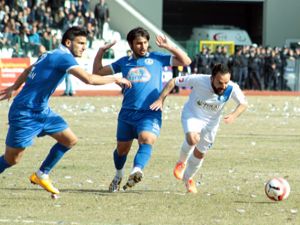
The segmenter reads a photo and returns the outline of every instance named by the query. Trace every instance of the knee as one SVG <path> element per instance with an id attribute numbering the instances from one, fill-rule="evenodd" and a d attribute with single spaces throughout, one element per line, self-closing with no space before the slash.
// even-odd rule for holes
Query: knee
<path id="1" fill-rule="evenodd" d="M 200 151 L 197 147 L 195 148 L 193 153 L 195 157 L 199 159 L 203 159 L 205 155 L 205 153 L 200 152 Z"/>
<path id="2" fill-rule="evenodd" d="M 191 146 L 193 146 L 197 144 L 200 140 L 200 136 L 197 134 L 198 135 L 194 134 L 196 135 L 188 135 L 186 138 L 187 143 Z"/>
<path id="3" fill-rule="evenodd" d="M 68 140 L 64 145 L 69 148 L 70 148 L 74 147 L 77 143 L 78 142 L 78 138 L 77 137 L 73 137 L 73 138 Z"/>
<path id="4" fill-rule="evenodd" d="M 19 155 L 5 155 L 5 156 L 4 158 L 7 163 L 12 166 L 18 164 L 21 160 L 22 157 Z"/>
<path id="5" fill-rule="evenodd" d="M 118 143 L 117 146 L 117 153 L 119 156 L 123 156 L 128 154 L 130 150 L 131 146 L 131 145 L 126 144 L 122 143 Z"/>
<path id="6" fill-rule="evenodd" d="M 143 132 L 143 133 L 139 135 L 138 139 L 138 143 L 141 144 L 146 144 L 153 145 L 155 142 L 157 138 L 157 136 L 151 133 L 147 132 Z"/>

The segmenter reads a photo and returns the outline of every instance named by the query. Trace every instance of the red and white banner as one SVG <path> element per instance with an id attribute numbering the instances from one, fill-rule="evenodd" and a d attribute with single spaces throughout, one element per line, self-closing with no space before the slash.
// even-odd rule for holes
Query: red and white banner
<path id="1" fill-rule="evenodd" d="M 0 89 L 2 89 L 12 85 L 18 77 L 23 71 L 26 68 L 30 65 L 30 58 L 4 58 L 0 59 Z"/>

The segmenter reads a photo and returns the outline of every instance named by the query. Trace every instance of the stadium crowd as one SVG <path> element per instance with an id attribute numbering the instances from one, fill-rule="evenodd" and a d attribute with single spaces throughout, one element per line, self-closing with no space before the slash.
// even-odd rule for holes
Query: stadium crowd
<path id="1" fill-rule="evenodd" d="M 97 4 L 94 10 L 90 10 L 90 0 L 0 0 L 0 50 L 4 48 L 9 49 L 13 49 L 12 53 L 12 57 L 25 57 L 30 56 L 35 57 L 45 50 L 50 50 L 54 49 L 60 44 L 61 36 L 67 29 L 73 26 L 79 26 L 86 27 L 88 34 L 88 47 L 92 48 L 93 41 L 97 38 L 102 38 L 103 35 L 99 24 L 101 20 L 97 18 L 100 13 L 97 13 Z M 281 48 L 276 47 L 250 46 L 238 47 L 233 55 L 228 54 L 227 48 L 219 45 L 213 53 L 208 47 L 204 47 L 202 51 L 195 57 L 191 66 L 192 73 L 211 73 L 211 69 L 215 63 L 225 63 L 232 69 L 232 79 L 239 84 L 242 89 L 269 90 L 289 90 L 287 83 L 286 75 L 295 73 L 295 64 L 297 59 L 300 59 L 300 48 L 291 49 L 287 47 Z M 109 20 L 109 16 L 108 9 L 104 7 L 106 13 L 104 21 Z M 103 4 L 104 0 L 98 1 Z"/>
<path id="2" fill-rule="evenodd" d="M 192 73 L 205 73 L 210 74 L 214 64 L 219 63 L 227 64 L 231 68 L 232 74 L 232 79 L 239 84 L 242 89 L 267 90 L 289 90 L 288 82 L 287 78 L 289 74 L 294 74 L 296 69 L 296 60 L 300 60 L 300 48 L 296 48 L 294 49 L 286 47 L 282 48 L 276 47 L 266 47 L 253 45 L 249 46 L 237 47 L 235 53 L 232 55 L 228 54 L 228 49 L 224 46 L 217 46 L 215 52 L 212 52 L 208 47 L 204 47 L 200 53 L 196 55 L 191 66 Z"/>
<path id="3" fill-rule="evenodd" d="M 71 1 L 59 0 L 0 0 L 0 49 L 4 48 L 13 49 L 12 57 L 37 56 L 42 45 L 47 50 L 51 50 L 55 48 L 60 44 L 61 34 L 71 27 L 76 26 L 86 27 L 89 35 L 88 38 L 88 47 L 91 47 L 97 30 L 97 23 L 93 11 L 89 10 L 89 0 L 69 0 Z"/>

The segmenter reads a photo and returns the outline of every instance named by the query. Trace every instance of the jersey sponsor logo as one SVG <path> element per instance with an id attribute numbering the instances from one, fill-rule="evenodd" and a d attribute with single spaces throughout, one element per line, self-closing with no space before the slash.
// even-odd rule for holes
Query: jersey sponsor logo
<path id="1" fill-rule="evenodd" d="M 130 69 L 128 73 L 127 79 L 132 82 L 146 82 L 150 80 L 151 76 L 151 75 L 148 70 L 144 67 L 136 67 L 131 69 Z"/>
<path id="2" fill-rule="evenodd" d="M 208 104 L 207 102 L 200 100 L 198 100 L 197 103 L 199 107 L 207 111 L 211 111 L 216 112 L 220 110 L 221 106 L 222 105 L 212 104 Z"/>
<path id="3" fill-rule="evenodd" d="M 148 65 L 152 65 L 154 63 L 153 59 L 145 59 L 145 64 Z"/>

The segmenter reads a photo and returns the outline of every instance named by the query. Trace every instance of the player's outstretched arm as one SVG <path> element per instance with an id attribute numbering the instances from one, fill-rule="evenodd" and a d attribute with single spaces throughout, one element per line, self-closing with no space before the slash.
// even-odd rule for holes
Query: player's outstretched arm
<path id="1" fill-rule="evenodd" d="M 69 70 L 69 73 L 73 75 L 82 81 L 87 84 L 96 85 L 101 85 L 111 83 L 115 83 L 119 85 L 125 85 L 125 87 L 130 88 L 132 87 L 132 85 L 130 81 L 122 77 L 112 76 L 105 77 L 99 76 L 95 74 L 91 74 L 87 72 L 78 66 L 79 67 L 75 67 Z"/>
<path id="2" fill-rule="evenodd" d="M 114 42 L 105 45 L 99 48 L 99 49 L 95 57 L 93 65 L 93 74 L 100 75 L 100 76 L 111 75 L 112 73 L 112 71 L 110 67 L 108 66 L 103 66 L 102 61 L 104 53 L 115 44 L 116 44 L 116 41 L 112 41 Z"/>
<path id="3" fill-rule="evenodd" d="M 162 110 L 163 109 L 163 105 L 164 101 L 168 94 L 172 91 L 175 86 L 175 78 L 174 78 L 170 80 L 166 85 L 160 95 L 158 99 L 150 105 L 150 109 L 154 111 Z"/>
<path id="4" fill-rule="evenodd" d="M 181 50 L 171 45 L 168 41 L 166 37 L 161 35 L 157 35 L 156 38 L 156 44 L 161 48 L 163 48 L 167 50 L 173 54 L 173 59 L 172 66 L 186 66 L 190 65 L 192 61 L 191 60 L 187 54 Z"/>
<path id="5" fill-rule="evenodd" d="M 248 105 L 246 104 L 239 104 L 234 111 L 229 114 L 225 116 L 224 117 L 224 122 L 227 124 L 233 123 L 237 117 L 238 117 L 247 109 Z"/>
<path id="6" fill-rule="evenodd" d="M 32 68 L 32 64 L 31 66 L 27 67 L 21 74 L 17 79 L 13 85 L 2 90 L 0 90 L 0 101 L 7 99 L 9 101 L 13 95 L 15 91 L 17 91 L 26 80 L 28 76 L 29 75 Z"/>

